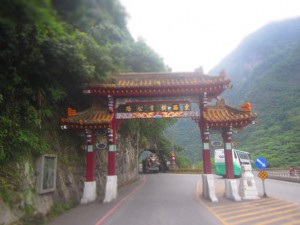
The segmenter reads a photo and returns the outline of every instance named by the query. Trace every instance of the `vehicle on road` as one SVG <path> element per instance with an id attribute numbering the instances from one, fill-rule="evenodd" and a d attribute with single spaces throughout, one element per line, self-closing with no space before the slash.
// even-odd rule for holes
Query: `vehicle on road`
<path id="1" fill-rule="evenodd" d="M 146 173 L 150 172 L 154 173 L 158 173 L 159 171 L 160 162 L 158 157 L 157 154 L 151 153 L 153 154 L 151 154 L 145 159 L 143 163 L 145 164 L 145 168 L 144 172 Z"/>
<path id="2" fill-rule="evenodd" d="M 247 165 L 251 166 L 251 170 L 252 168 L 251 157 L 249 152 L 247 152 L 235 149 L 232 149 L 233 165 L 234 169 L 234 173 L 235 177 L 240 177 L 242 173 L 242 165 Z M 214 152 L 214 165 L 216 173 L 216 175 L 219 175 L 224 177 L 226 176 L 226 172 L 225 159 L 224 149 L 216 149 Z"/>
<path id="3" fill-rule="evenodd" d="M 170 165 L 170 160 L 161 150 L 153 149 L 146 149 L 140 154 L 139 159 L 139 172 L 146 173 L 153 173 L 164 172 L 168 171 L 168 165 Z"/>

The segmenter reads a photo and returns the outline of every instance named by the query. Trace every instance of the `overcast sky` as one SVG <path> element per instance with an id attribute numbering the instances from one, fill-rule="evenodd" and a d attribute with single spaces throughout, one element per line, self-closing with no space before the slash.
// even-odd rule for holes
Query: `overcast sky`
<path id="1" fill-rule="evenodd" d="M 206 73 L 216 65 L 227 55 L 238 46 L 238 45 L 247 35 L 271 22 L 300 16 L 300 0 L 119 0 L 129 14 L 128 23 L 128 28 L 135 39 L 139 38 L 143 38 L 149 46 L 163 58 L 165 63 L 174 71 L 192 71 L 202 65 Z"/>

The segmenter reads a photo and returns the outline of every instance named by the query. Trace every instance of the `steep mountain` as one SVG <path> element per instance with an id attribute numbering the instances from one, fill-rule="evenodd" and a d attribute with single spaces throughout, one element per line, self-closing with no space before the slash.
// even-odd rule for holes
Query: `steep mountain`
<path id="1" fill-rule="evenodd" d="M 227 90 L 221 97 L 226 99 L 227 104 L 238 107 L 245 101 L 252 103 L 254 112 L 258 114 L 257 124 L 246 128 L 243 132 L 235 134 L 234 137 L 240 143 L 239 148 L 253 153 L 254 157 L 261 156 L 265 156 L 269 161 L 271 166 L 291 166 L 300 164 L 300 65 L 300 18 L 296 18 L 288 20 L 270 23 L 262 28 L 246 37 L 237 48 L 219 63 L 209 74 L 217 74 L 220 70 L 225 69 L 232 80 L 234 86 L 231 90 Z"/>
<path id="2" fill-rule="evenodd" d="M 286 71 L 283 64 L 293 63 L 297 54 L 296 51 L 299 46 L 300 32 L 300 18 L 271 23 L 246 37 L 239 46 L 216 66 L 210 73 L 213 74 L 218 73 L 220 70 L 225 69 L 231 78 L 235 88 L 231 91 L 229 91 L 223 96 L 229 96 L 229 100 L 234 104 L 240 104 L 242 99 L 241 98 L 247 98 L 253 87 L 260 83 L 260 79 L 265 76 L 274 77 L 274 81 L 279 74 L 292 78 L 296 76 L 296 74 L 285 75 Z M 292 64 L 294 65 L 285 65 L 291 69 L 298 65 Z M 278 71 L 281 67 L 285 71 Z"/>
<path id="3" fill-rule="evenodd" d="M 0 11 L 0 149 L 0 224 L 45 224 L 46 216 L 51 216 L 78 204 L 82 196 L 86 165 L 86 151 L 79 146 L 85 145 L 85 139 L 75 130 L 60 130 L 60 118 L 65 117 L 68 106 L 80 111 L 90 108 L 92 104 L 91 96 L 83 95 L 82 90 L 85 83 L 102 81 L 118 71 L 127 72 L 144 72 L 165 71 L 166 67 L 160 57 L 144 41 L 134 41 L 126 26 L 126 12 L 118 0 L 2 0 Z M 118 156 L 116 160 L 119 187 L 137 179 L 138 171 L 136 167 L 139 151 L 154 143 L 158 149 L 164 150 L 169 144 L 163 133 L 164 129 L 172 123 L 169 121 L 161 120 L 147 124 L 141 121 L 126 121 L 121 125 L 117 138 Z M 57 156 L 57 168 L 52 170 L 51 175 L 57 170 L 56 189 L 47 193 L 38 194 L 38 175 L 43 174 L 41 167 L 36 167 L 39 157 L 46 154 Z M 97 196 L 102 200 L 105 190 L 108 159 L 108 151 L 96 149 L 95 154 L 95 178 L 97 185 Z M 107 141 L 107 137 L 103 136 L 101 141 Z"/>

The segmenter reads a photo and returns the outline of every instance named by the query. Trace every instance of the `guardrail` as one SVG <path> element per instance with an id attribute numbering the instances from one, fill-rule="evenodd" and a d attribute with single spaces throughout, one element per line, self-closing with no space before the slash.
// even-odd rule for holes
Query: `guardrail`
<path id="1" fill-rule="evenodd" d="M 294 172 L 290 171 L 290 169 L 282 168 L 270 168 L 264 170 L 268 173 L 268 178 L 270 179 L 274 179 L 288 181 L 293 182 L 300 183 L 300 167 L 298 168 L 294 168 Z M 203 174 L 203 169 L 197 168 L 169 168 L 168 173 L 185 174 Z M 254 171 L 258 172 L 261 170 L 256 169 Z M 213 173 L 214 175 L 214 170 Z"/>
<path id="2" fill-rule="evenodd" d="M 287 181 L 300 183 L 300 168 L 294 168 L 294 170 L 287 169 L 283 168 L 269 168 L 264 170 L 268 173 L 268 178 L 273 179 L 282 180 Z M 256 171 L 258 171 L 257 169 Z"/>

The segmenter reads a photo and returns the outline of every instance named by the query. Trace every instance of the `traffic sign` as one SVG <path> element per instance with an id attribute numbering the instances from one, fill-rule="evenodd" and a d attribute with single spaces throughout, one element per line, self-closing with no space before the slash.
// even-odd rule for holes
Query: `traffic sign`
<path id="1" fill-rule="evenodd" d="M 260 171 L 258 175 L 260 179 L 261 178 L 263 180 L 265 180 L 268 176 L 267 171 L 266 173 L 263 169 L 262 171 Z"/>
<path id="2" fill-rule="evenodd" d="M 263 157 L 259 157 L 259 159 L 258 157 L 256 161 L 256 165 L 259 169 L 263 169 L 267 168 L 268 164 L 267 160 Z"/>

